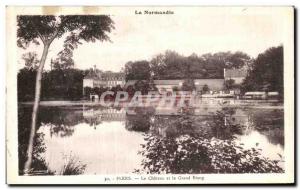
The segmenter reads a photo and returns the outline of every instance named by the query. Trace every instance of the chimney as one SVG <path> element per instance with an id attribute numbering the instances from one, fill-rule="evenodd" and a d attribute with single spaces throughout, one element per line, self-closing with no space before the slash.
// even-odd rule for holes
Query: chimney
<path id="1" fill-rule="evenodd" d="M 94 71 L 96 71 L 96 65 L 94 65 Z"/>

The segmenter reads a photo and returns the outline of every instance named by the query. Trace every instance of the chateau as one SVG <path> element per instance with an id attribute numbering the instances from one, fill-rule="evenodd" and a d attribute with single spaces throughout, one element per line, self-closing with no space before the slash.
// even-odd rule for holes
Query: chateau
<path id="1" fill-rule="evenodd" d="M 112 72 L 108 71 L 104 72 L 98 70 L 95 68 L 84 77 L 83 82 L 83 88 L 89 87 L 92 88 L 101 87 L 106 88 L 106 87 L 110 88 L 119 85 L 123 88 L 126 88 L 131 85 L 133 86 L 138 80 L 130 80 L 126 82 L 125 77 L 125 73 L 121 72 Z M 234 80 L 235 84 L 241 84 L 245 77 L 247 73 L 245 69 L 224 69 L 224 74 L 223 78 L 219 79 L 193 79 L 196 87 L 196 91 L 202 91 L 203 87 L 206 86 L 208 87 L 210 91 L 215 91 L 219 92 L 224 90 L 224 82 L 227 80 Z M 184 82 L 183 78 L 178 80 L 154 80 L 153 82 L 158 90 L 159 92 L 174 91 L 175 88 L 180 89 Z"/>
<path id="2" fill-rule="evenodd" d="M 122 87 L 125 85 L 125 73 L 119 72 L 108 72 L 110 71 L 104 72 L 94 69 L 95 70 L 91 71 L 84 77 L 83 82 L 83 87 L 88 87 L 92 88 L 99 87 L 108 87 L 110 88 L 119 85 Z"/>

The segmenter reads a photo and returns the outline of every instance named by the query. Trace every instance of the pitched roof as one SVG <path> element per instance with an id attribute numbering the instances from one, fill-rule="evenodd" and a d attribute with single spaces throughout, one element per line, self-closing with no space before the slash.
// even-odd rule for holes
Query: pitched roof
<path id="1" fill-rule="evenodd" d="M 83 77 L 86 79 L 93 79 L 98 78 L 98 77 L 97 73 L 93 71 L 89 71 L 87 75 Z"/>
<path id="2" fill-rule="evenodd" d="M 106 72 L 101 74 L 100 75 L 101 79 L 104 80 L 117 80 L 115 79 L 120 80 L 124 80 L 125 78 L 125 73 L 117 72 L 118 73 L 112 72 Z"/>
<path id="3" fill-rule="evenodd" d="M 124 80 L 125 78 L 125 73 L 119 72 L 103 72 L 96 70 L 97 71 L 92 70 L 83 78 L 87 79 L 91 79 L 108 80 Z"/>

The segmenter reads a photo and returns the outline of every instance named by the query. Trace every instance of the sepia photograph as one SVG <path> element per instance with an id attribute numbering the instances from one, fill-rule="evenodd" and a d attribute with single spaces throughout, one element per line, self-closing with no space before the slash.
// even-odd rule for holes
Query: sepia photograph
<path id="1" fill-rule="evenodd" d="M 221 7 L 166 7 L 160 6 L 138 7 L 21 7 L 7 6 L 6 11 L 7 54 L 6 109 L 6 158 L 8 184 L 279 184 L 291 184 L 295 183 L 294 152 L 294 7 L 279 7 Z"/>

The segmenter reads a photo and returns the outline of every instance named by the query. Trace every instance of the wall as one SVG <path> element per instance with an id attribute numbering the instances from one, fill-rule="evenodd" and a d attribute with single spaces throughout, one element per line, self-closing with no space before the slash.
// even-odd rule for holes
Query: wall
<path id="1" fill-rule="evenodd" d="M 83 87 L 88 87 L 93 88 L 94 87 L 93 80 L 94 79 L 83 79 Z"/>
<path id="2" fill-rule="evenodd" d="M 165 90 L 166 91 L 173 91 L 173 87 L 177 86 L 178 87 L 180 88 L 179 85 L 156 85 L 157 88 L 159 92 L 161 92 Z"/>
<path id="3" fill-rule="evenodd" d="M 224 89 L 224 79 L 196 79 L 194 80 L 195 84 L 195 85 L 198 91 L 201 91 L 202 90 L 204 85 L 207 85 L 209 89 L 215 91 L 219 91 Z"/>

